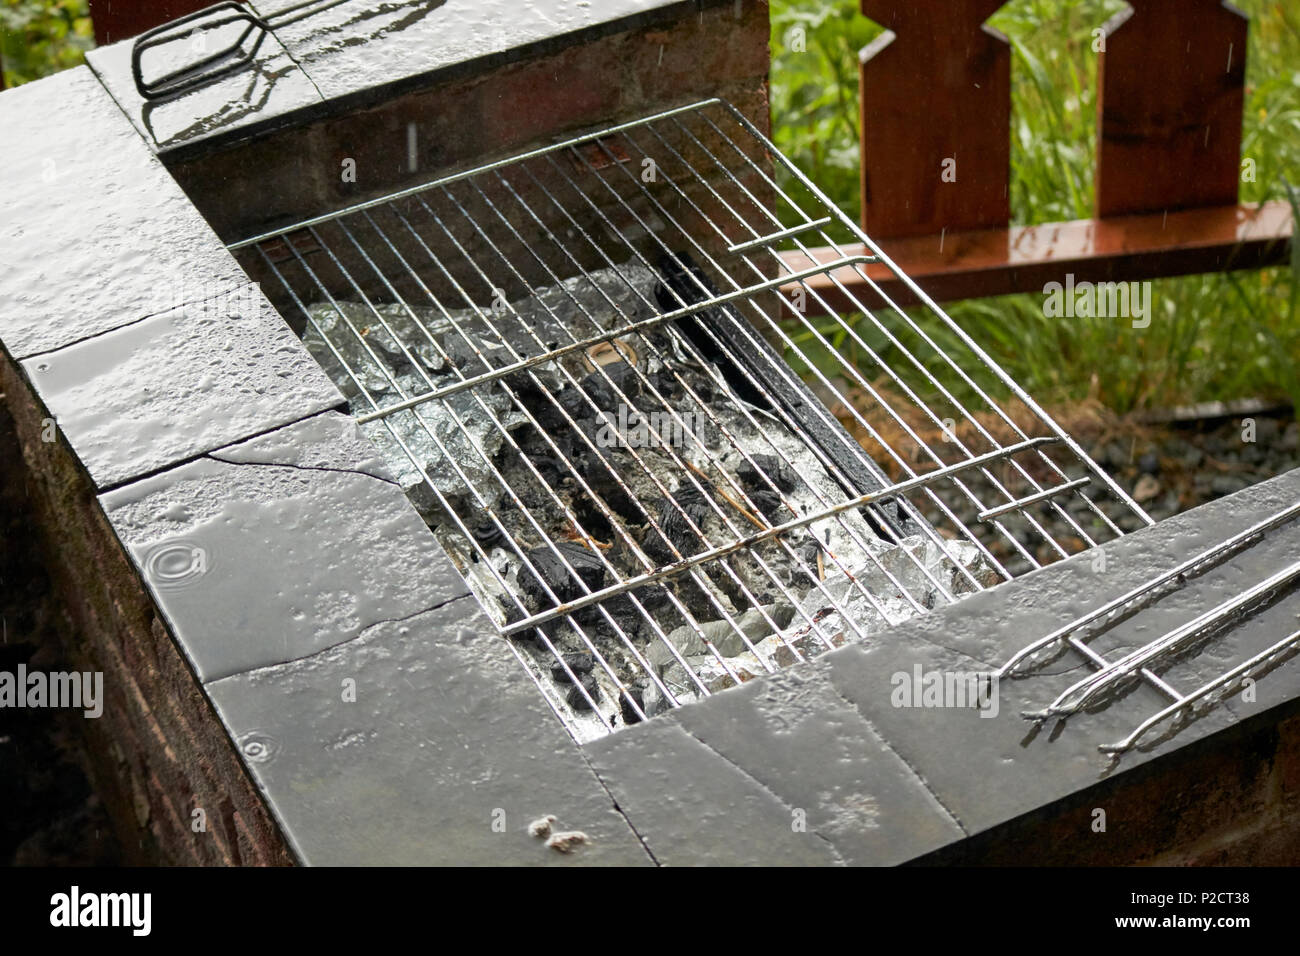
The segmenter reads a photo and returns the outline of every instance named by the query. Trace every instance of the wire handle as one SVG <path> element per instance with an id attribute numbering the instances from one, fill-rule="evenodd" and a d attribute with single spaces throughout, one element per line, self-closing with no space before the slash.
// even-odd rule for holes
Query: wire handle
<path id="1" fill-rule="evenodd" d="M 175 19 L 143 33 L 134 41 L 131 60 L 132 75 L 137 91 L 146 100 L 155 101 L 174 98 L 242 71 L 252 64 L 266 38 L 274 29 L 295 23 L 342 4 L 348 0 L 305 0 L 263 17 L 246 5 L 232 0 L 223 1 Z M 195 62 L 148 81 L 143 75 L 142 60 L 146 51 L 182 42 L 200 30 L 211 30 L 241 22 L 248 25 L 233 42 Z M 245 49 L 244 44 L 254 32 L 258 35 L 250 48 Z"/>

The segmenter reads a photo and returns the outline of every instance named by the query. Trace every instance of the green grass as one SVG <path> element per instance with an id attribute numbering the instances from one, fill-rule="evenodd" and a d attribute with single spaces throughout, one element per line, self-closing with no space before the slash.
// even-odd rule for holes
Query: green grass
<path id="1" fill-rule="evenodd" d="M 954 303 L 949 310 L 954 319 L 1041 402 L 1060 407 L 1092 395 L 1118 412 L 1210 400 L 1249 397 L 1288 399 L 1300 406 L 1300 253 L 1295 253 L 1290 267 L 1159 280 L 1153 284 L 1153 322 L 1145 331 L 1125 328 L 1110 319 L 1048 319 L 1039 294 Z M 1092 31 L 1125 5 L 1117 0 L 1019 0 L 1004 7 L 989 23 L 1009 37 L 1013 47 L 1012 212 L 1016 225 L 1082 218 L 1091 215 L 1094 194 L 1096 57 L 1091 48 Z M 772 103 L 776 143 L 855 221 L 859 218 L 857 51 L 881 31 L 858 13 L 856 0 L 772 0 Z M 1263 0 L 1240 0 L 1237 5 L 1252 18 L 1243 122 L 1243 156 L 1256 160 L 1256 182 L 1242 184 L 1241 199 L 1251 201 L 1288 198 L 1287 182 L 1300 185 L 1300 7 Z M 793 49 L 794 29 L 803 29 L 804 51 Z"/>
<path id="2" fill-rule="evenodd" d="M 86 51 L 93 47 L 93 28 L 89 17 L 87 0 L 0 0 L 0 58 L 6 87 L 12 87 L 82 63 Z"/>

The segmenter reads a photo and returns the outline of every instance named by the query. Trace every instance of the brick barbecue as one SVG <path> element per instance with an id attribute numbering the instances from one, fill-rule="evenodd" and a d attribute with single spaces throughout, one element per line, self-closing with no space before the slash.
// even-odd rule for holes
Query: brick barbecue
<path id="1" fill-rule="evenodd" d="M 812 324 L 793 303 L 846 273 L 889 260 L 766 140 L 767 7 L 755 2 L 491 3 L 351 1 L 270 31 L 246 67 L 176 96 L 146 99 L 135 84 L 129 39 L 91 53 L 88 66 L 0 95 L 5 193 L 1 387 L 18 429 L 50 560 L 69 613 L 68 659 L 105 675 L 105 717 L 88 723 L 97 780 L 127 847 L 142 860 L 223 864 L 891 864 L 916 862 L 1288 862 L 1300 856 L 1296 553 L 1300 474 L 1289 474 L 1156 525 L 916 287 L 927 318 L 859 301 L 875 337 L 846 340 L 847 324 Z M 913 416 L 964 425 L 937 449 L 920 439 Z M 834 393 L 838 377 L 871 391 L 878 410 L 852 409 Z M 926 696 L 973 674 L 967 706 Z M 797 259 L 804 243 L 841 248 L 842 260 Z M 1089 826 L 1100 805 L 1112 822 L 1103 840 Z M 289 2 L 250 4 L 269 23 Z"/>

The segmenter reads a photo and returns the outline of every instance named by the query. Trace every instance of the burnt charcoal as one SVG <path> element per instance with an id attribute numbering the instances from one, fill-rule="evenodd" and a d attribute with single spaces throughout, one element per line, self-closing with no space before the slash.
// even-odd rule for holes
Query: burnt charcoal
<path id="1" fill-rule="evenodd" d="M 620 631 L 629 638 L 638 638 L 646 624 L 646 618 L 627 595 L 618 595 L 600 603 L 599 607 L 605 612 L 599 615 L 600 620 L 594 625 L 605 635 L 616 640 L 620 639 Z"/>
<path id="2" fill-rule="evenodd" d="M 668 368 L 663 367 L 650 376 L 650 383 L 662 398 L 670 398 L 678 391 L 680 384 Z"/>
<path id="3" fill-rule="evenodd" d="M 573 505 L 573 511 L 579 525 L 587 533 L 599 541 L 607 543 L 613 540 L 615 534 L 613 526 L 603 513 L 598 509 L 593 499 L 586 495 L 575 491 Z"/>
<path id="4" fill-rule="evenodd" d="M 632 706 L 633 702 L 644 713 L 644 689 L 640 687 L 632 687 L 620 694 L 620 711 L 625 725 L 631 725 L 641 722 L 642 718 L 636 709 Z"/>
<path id="5" fill-rule="evenodd" d="M 559 404 L 571 418 L 577 420 L 592 416 L 594 412 L 587 396 L 580 390 L 567 384 L 557 393 L 556 398 Z"/>
<path id="6" fill-rule="evenodd" d="M 771 523 L 777 524 L 795 517 L 787 507 L 778 493 L 769 489 L 763 489 L 750 492 L 748 496 L 756 509 Z"/>
<path id="7" fill-rule="evenodd" d="M 506 627 L 510 626 L 517 623 L 522 620 L 527 616 L 518 606 L 514 600 L 504 595 L 499 597 L 499 601 L 505 613 Z"/>
<path id="8" fill-rule="evenodd" d="M 570 707 L 576 711 L 588 711 L 592 710 L 592 705 L 588 700 L 588 696 L 592 702 L 599 702 L 601 696 L 599 686 L 594 675 L 589 673 L 580 677 L 580 684 L 572 686 L 566 696 L 566 700 Z M 583 694 L 582 690 L 586 690 L 586 695 Z"/>
<path id="9" fill-rule="evenodd" d="M 757 454 L 752 456 L 753 464 L 748 461 L 742 462 L 737 469 L 737 475 L 750 486 L 756 489 L 770 489 L 773 485 L 782 493 L 793 493 L 798 486 L 800 480 L 795 470 L 782 459 L 773 455 Z"/>
<path id="10" fill-rule="evenodd" d="M 745 321 L 722 311 L 723 306 L 716 306 L 675 320 L 676 324 L 704 358 L 717 366 L 725 379 L 741 399 L 759 408 L 772 408 L 770 400 L 744 373 L 723 347 L 717 330 Z M 660 278 L 653 291 L 661 312 L 666 313 L 713 298 L 718 294 L 715 286 L 687 252 L 662 255 L 657 263 Z"/>
<path id="11" fill-rule="evenodd" d="M 537 422 L 538 426 L 550 435 L 566 429 L 568 425 L 552 395 L 530 379 L 517 381 L 516 377 L 522 373 L 514 373 L 505 380 L 514 392 L 519 402 Z M 539 437 L 534 434 L 533 440 L 544 448 Z M 526 428 L 535 433 L 536 429 L 529 424 Z"/>
<path id="12" fill-rule="evenodd" d="M 625 361 L 607 364 L 603 369 L 591 372 L 581 382 L 582 389 L 601 412 L 616 413 L 619 405 L 629 401 L 635 401 L 641 392 L 641 381 L 635 369 Z M 623 393 L 624 398 L 619 395 L 616 388 Z"/>
<path id="13" fill-rule="evenodd" d="M 712 510 L 706 495 L 694 486 L 686 486 L 673 493 L 672 497 L 661 499 L 657 519 L 662 536 L 650 527 L 646 536 L 646 552 L 657 560 L 668 562 L 677 559 L 665 541 L 669 542 L 684 557 L 689 557 L 703 549 L 707 545 L 702 536 L 692 529 L 690 522 L 701 528 Z"/>
<path id="14" fill-rule="evenodd" d="M 573 469 L 593 492 L 601 498 L 610 510 L 632 524 L 641 524 L 647 520 L 643 510 L 620 482 L 613 469 L 618 466 L 616 449 L 607 449 L 599 453 L 586 445 L 574 449 Z"/>
<path id="15" fill-rule="evenodd" d="M 651 584 L 637 588 L 633 592 L 643 607 L 650 611 L 659 611 L 669 605 L 670 597 L 666 588 L 661 584 Z"/>
<path id="16" fill-rule="evenodd" d="M 416 367 L 401 351 L 389 349 L 372 339 L 369 344 L 374 353 L 387 365 L 394 375 L 417 375 Z"/>
<path id="17" fill-rule="evenodd" d="M 472 530 L 474 538 L 482 547 L 487 548 L 493 547 L 503 543 L 506 539 L 506 535 L 496 522 L 489 520 L 476 525 Z"/>
<path id="18" fill-rule="evenodd" d="M 549 488 L 557 488 L 565 478 L 570 477 L 570 471 L 563 461 L 557 457 L 545 440 L 532 425 L 519 428 L 515 438 L 520 450 L 504 449 L 498 457 L 502 466 L 515 457 L 525 458 Z M 523 498 L 529 486 L 538 484 L 529 467 L 525 465 L 518 469 L 518 475 L 515 479 L 514 491 Z M 544 489 L 537 489 L 542 491 L 545 498 Z"/>
<path id="19" fill-rule="evenodd" d="M 470 376 L 474 376 L 510 365 L 515 361 L 504 346 L 493 347 L 480 343 L 478 348 L 459 335 L 445 339 L 442 344 L 454 366 Z"/>
<path id="20" fill-rule="evenodd" d="M 519 581 L 524 591 L 537 606 L 543 608 L 551 607 L 552 603 L 546 592 L 547 585 L 561 603 L 575 600 L 584 595 L 582 584 L 594 591 L 604 586 L 606 572 L 599 556 L 581 545 L 570 542 L 562 542 L 554 546 L 577 573 L 576 579 L 549 545 L 530 550 L 526 556 L 536 571 L 536 575 L 526 566 L 520 568 Z"/>
<path id="21" fill-rule="evenodd" d="M 698 620 L 702 622 L 715 619 L 718 614 L 718 610 L 715 606 L 716 597 L 712 596 L 706 589 L 687 574 L 682 574 L 674 579 L 672 586 L 673 590 L 681 604 L 690 609 L 696 615 Z"/>
<path id="22" fill-rule="evenodd" d="M 593 655 L 589 652 L 577 652 L 562 655 L 564 661 L 553 661 L 550 667 L 550 672 L 554 681 L 561 683 L 572 683 L 569 672 L 564 669 L 566 665 L 570 671 L 580 679 L 584 675 L 589 674 L 593 671 L 595 664 Z"/>
<path id="23" fill-rule="evenodd" d="M 513 639 L 540 652 L 547 652 L 548 648 L 539 635 L 539 630 L 545 634 L 548 639 L 554 639 L 562 628 L 564 622 L 559 620 L 553 620 L 542 624 L 537 627 L 513 635 Z M 503 596 L 499 600 L 505 611 L 507 627 L 517 623 L 529 615 L 517 608 L 514 602 Z"/>

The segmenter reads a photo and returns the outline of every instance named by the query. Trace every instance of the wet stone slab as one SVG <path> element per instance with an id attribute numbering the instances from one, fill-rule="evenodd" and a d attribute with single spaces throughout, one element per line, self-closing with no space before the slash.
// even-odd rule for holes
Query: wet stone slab
<path id="1" fill-rule="evenodd" d="M 831 861 L 855 865 L 892 865 L 914 858 L 962 837 L 962 830 L 913 773 L 861 717 L 854 705 L 840 696 L 820 668 L 799 668 L 781 682 L 756 681 L 589 746 L 594 763 L 657 858 L 666 863 L 715 863 L 715 853 L 735 862 L 779 865 L 806 862 L 805 855 L 825 852 Z M 704 804 L 730 808 L 750 802 L 759 807 L 773 800 L 784 810 L 745 814 L 742 820 L 723 813 L 707 833 L 701 826 L 681 826 Z M 675 774 L 664 756 L 681 748 L 700 764 L 698 772 Z M 666 730 L 651 732 L 658 725 L 677 724 L 688 738 Z"/>
<path id="2" fill-rule="evenodd" d="M 205 458 L 101 496 L 107 515 L 140 570 L 201 680 L 207 681 L 305 656 L 352 639 L 377 622 L 401 619 L 466 595 L 467 589 L 397 486 L 362 470 L 373 466 L 368 447 L 352 425 L 349 435 L 333 420 L 312 420 L 216 453 L 229 461 Z M 322 436 L 337 427 L 343 436 L 331 461 L 323 455 Z"/>
<path id="3" fill-rule="evenodd" d="M 34 387 L 96 483 L 102 489 L 338 405 L 342 398 L 255 286 L 245 285 L 238 292 L 185 306 L 23 363 Z"/>
<path id="4" fill-rule="evenodd" d="M 213 451 L 210 456 L 230 463 L 282 465 L 306 469 L 337 470 L 343 468 L 389 481 L 395 480 L 374 447 L 351 417 L 338 412 L 326 412 L 236 445 L 229 446 Z"/>
<path id="5" fill-rule="evenodd" d="M 646 865 L 652 863 L 611 800 L 474 601 L 469 597 L 411 619 L 370 628 L 355 640 L 301 661 L 212 682 L 206 688 L 301 861 L 319 865 Z M 557 830 L 582 832 L 587 839 L 563 854 L 529 833 L 529 823 L 553 814 Z"/>
<path id="6" fill-rule="evenodd" d="M 4 93 L 0 100 L 0 257 L 4 265 L 4 308 L 0 313 L 0 340 L 16 359 L 50 351 L 183 304 L 228 291 L 248 282 L 246 276 L 87 68 L 80 67 Z"/>
<path id="7" fill-rule="evenodd" d="M 814 829 L 798 830 L 796 810 L 741 768 L 732 765 L 669 719 L 661 718 L 586 746 L 593 766 L 660 865 L 760 866 L 765 865 L 813 866 L 844 865 L 845 859 Z"/>

